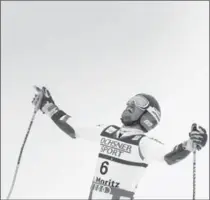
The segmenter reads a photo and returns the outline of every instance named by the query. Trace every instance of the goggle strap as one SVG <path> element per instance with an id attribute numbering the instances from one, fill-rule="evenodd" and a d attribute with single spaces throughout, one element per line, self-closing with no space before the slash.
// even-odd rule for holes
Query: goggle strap
<path id="1" fill-rule="evenodd" d="M 154 117 L 157 122 L 161 121 L 160 120 L 160 113 L 157 111 L 158 110 L 153 107 L 149 106 L 147 109 L 148 112 Z"/>

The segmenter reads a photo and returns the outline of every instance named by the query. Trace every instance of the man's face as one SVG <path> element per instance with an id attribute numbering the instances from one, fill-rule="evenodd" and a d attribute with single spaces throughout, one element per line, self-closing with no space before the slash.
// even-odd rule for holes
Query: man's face
<path id="1" fill-rule="evenodd" d="M 133 121 L 139 120 L 138 119 L 142 114 L 144 111 L 144 110 L 139 108 L 135 106 L 135 103 L 131 103 L 129 104 L 128 104 L 126 108 L 123 112 L 121 116 L 121 119 L 124 125 L 131 125 Z"/>

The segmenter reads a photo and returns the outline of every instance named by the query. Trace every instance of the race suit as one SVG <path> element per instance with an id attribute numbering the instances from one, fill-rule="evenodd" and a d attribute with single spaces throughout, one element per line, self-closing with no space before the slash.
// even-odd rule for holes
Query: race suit
<path id="1" fill-rule="evenodd" d="M 150 163 L 155 160 L 164 161 L 165 150 L 162 143 L 155 139 L 149 137 L 144 134 L 141 130 L 133 128 L 127 127 L 119 127 L 115 125 L 110 125 L 103 129 L 99 126 L 94 129 L 85 129 L 75 128 L 76 138 L 82 137 L 86 139 L 100 142 L 100 151 L 98 155 L 98 159 L 96 167 L 95 172 L 90 189 L 89 200 L 96 199 L 105 199 L 109 200 L 114 199 L 134 199 L 134 195 L 141 177 L 144 175 L 145 171 Z"/>

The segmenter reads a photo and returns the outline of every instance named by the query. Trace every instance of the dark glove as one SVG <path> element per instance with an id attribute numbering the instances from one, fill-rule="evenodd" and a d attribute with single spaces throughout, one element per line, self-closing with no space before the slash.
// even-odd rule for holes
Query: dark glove
<path id="1" fill-rule="evenodd" d="M 208 136 L 207 135 L 206 131 L 203 127 L 199 126 L 195 123 L 193 123 L 191 128 L 191 132 L 189 133 L 190 139 L 192 142 L 193 148 L 196 148 L 197 150 L 201 150 L 201 148 L 203 148 L 206 144 Z"/>
<path id="2" fill-rule="evenodd" d="M 48 115 L 51 116 L 56 112 L 58 111 L 58 107 L 56 106 L 54 101 L 48 89 L 44 87 L 42 87 L 42 89 L 36 86 L 35 87 L 35 88 L 38 93 L 34 95 L 36 96 L 34 97 L 32 102 L 35 107 L 37 107 L 38 102 L 39 104 L 39 108 L 43 113 Z M 42 98 L 41 103 L 39 103 L 40 102 L 40 98 Z"/>

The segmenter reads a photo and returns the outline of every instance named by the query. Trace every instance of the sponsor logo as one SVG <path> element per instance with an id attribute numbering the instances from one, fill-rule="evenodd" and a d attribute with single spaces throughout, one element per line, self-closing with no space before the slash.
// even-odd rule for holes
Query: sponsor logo
<path id="1" fill-rule="evenodd" d="M 149 127 L 152 127 L 153 125 L 152 121 L 151 123 L 147 118 L 145 121 L 144 119 L 144 123 Z"/>
<path id="2" fill-rule="evenodd" d="M 100 183 L 100 184 L 113 187 L 118 188 L 120 183 L 115 181 L 111 179 L 107 180 L 103 180 L 102 178 L 98 177 L 96 177 L 95 181 L 96 183 Z"/>
<path id="3" fill-rule="evenodd" d="M 100 192 L 106 193 L 110 194 L 111 192 L 111 188 L 108 186 L 101 185 L 96 183 L 94 183 L 93 186 L 92 190 L 94 190 Z"/>
<path id="4" fill-rule="evenodd" d="M 118 141 L 103 137 L 102 137 L 100 142 L 101 146 L 101 148 L 100 152 L 103 153 L 114 156 L 118 157 L 122 157 L 121 156 L 122 153 L 126 153 L 130 154 L 132 149 L 132 146 L 128 144 Z"/>
<path id="5" fill-rule="evenodd" d="M 111 188 L 111 187 L 116 188 L 118 188 L 120 184 L 119 182 L 113 181 L 112 179 L 106 180 L 101 179 L 103 178 L 97 177 L 95 179 L 95 183 L 94 181 L 92 189 L 96 191 L 105 193 L 110 194 L 112 189 Z"/>
<path id="6" fill-rule="evenodd" d="M 106 132 L 110 134 L 111 134 L 117 130 L 117 129 L 111 126 L 107 129 L 106 128 Z"/>
<path id="7" fill-rule="evenodd" d="M 134 140 L 139 140 L 142 136 L 143 135 L 138 135 L 133 138 L 132 139 L 132 140 L 136 141 Z"/>

